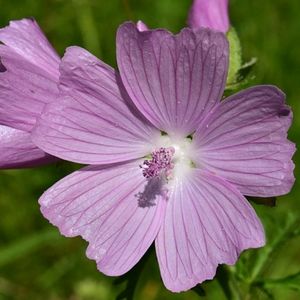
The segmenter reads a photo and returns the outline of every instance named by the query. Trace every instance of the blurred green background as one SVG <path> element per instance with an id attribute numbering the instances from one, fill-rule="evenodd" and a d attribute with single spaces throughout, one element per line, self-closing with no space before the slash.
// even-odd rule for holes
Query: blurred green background
<path id="1" fill-rule="evenodd" d="M 37 202 L 39 195 L 56 181 L 78 167 L 69 163 L 64 162 L 29 170 L 9 170 L 0 172 L 0 299 L 67 299 L 74 300 L 113 299 L 125 287 L 126 283 L 116 285 L 113 278 L 106 277 L 98 272 L 94 262 L 88 260 L 85 256 L 86 243 L 79 238 L 65 238 L 41 216 Z M 9 20 L 31 17 L 36 19 L 59 54 L 63 55 L 65 48 L 71 45 L 81 45 L 109 64 L 115 66 L 115 33 L 119 24 L 129 19 L 136 21 L 141 19 L 151 27 L 165 27 L 174 32 L 185 26 L 187 14 L 191 1 L 185 0 L 94 0 L 47 0 L 43 1 L 31 0 L 0 0 L 0 27 L 6 26 Z M 256 77 L 250 85 L 268 83 L 278 85 L 287 95 L 287 101 L 294 109 L 294 122 L 290 132 L 290 139 L 297 143 L 300 139 L 300 75 L 300 0 L 231 0 L 230 5 L 231 23 L 235 26 L 242 43 L 244 61 L 256 56 L 259 60 L 254 70 Z M 274 299 L 300 299 L 300 248 L 299 227 L 300 203 L 298 198 L 300 186 L 297 182 L 289 195 L 279 198 L 275 208 L 258 205 L 254 206 L 265 225 L 268 236 L 268 246 L 263 249 L 246 251 L 235 268 L 230 269 L 237 278 L 237 288 L 250 287 L 256 291 L 249 293 L 248 299 L 273 299 L 270 294 L 274 294 Z M 174 295 L 164 288 L 160 279 L 155 256 L 151 255 L 143 271 L 134 274 L 138 284 L 134 299 L 199 299 L 194 291 Z M 202 285 L 206 293 L 205 299 L 227 299 L 217 280 Z M 300 153 L 296 153 L 294 159 L 297 165 Z M 295 174 L 297 179 L 299 171 L 296 167 Z M 221 278 L 222 268 L 219 272 Z"/>

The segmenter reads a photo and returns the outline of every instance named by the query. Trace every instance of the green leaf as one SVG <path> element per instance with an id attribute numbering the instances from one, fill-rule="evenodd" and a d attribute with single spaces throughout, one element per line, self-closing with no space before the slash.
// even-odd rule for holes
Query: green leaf
<path id="1" fill-rule="evenodd" d="M 232 91 L 243 88 L 244 87 L 252 80 L 256 77 L 252 75 L 251 76 L 251 71 L 252 71 L 257 61 L 257 59 L 256 58 L 252 58 L 249 62 L 245 63 L 238 71 L 236 75 L 236 81 L 231 83 L 227 82 L 225 90 L 228 91 Z"/>
<path id="2" fill-rule="evenodd" d="M 272 222 L 272 234 L 276 233 L 268 242 L 265 247 L 256 251 L 255 259 L 252 263 L 252 267 L 250 270 L 249 279 L 248 277 L 249 282 L 253 282 L 261 279 L 263 273 L 267 268 L 271 262 L 274 256 L 277 252 L 286 242 L 295 237 L 300 233 L 299 229 L 300 219 L 298 215 L 290 213 L 284 217 L 284 222 L 280 222 L 279 220 Z"/>
<path id="3" fill-rule="evenodd" d="M 239 38 L 235 29 L 232 26 L 227 33 L 227 37 L 229 44 L 229 68 L 225 90 L 227 91 L 240 89 L 248 84 L 250 80 L 254 79 L 254 76 L 251 75 L 251 72 L 257 61 L 257 59 L 253 58 L 249 61 L 243 64 L 242 63 L 242 49 Z"/>
<path id="4" fill-rule="evenodd" d="M 227 33 L 227 37 L 229 44 L 229 68 L 227 80 L 227 85 L 229 85 L 233 84 L 237 82 L 238 71 L 240 70 L 242 66 L 241 45 L 236 31 L 232 26 L 229 31 Z"/>
<path id="5" fill-rule="evenodd" d="M 273 295 L 272 291 L 268 289 L 265 287 L 260 287 L 260 289 L 264 294 L 267 298 L 267 299 L 271 300 L 275 300 L 275 296 Z"/>
<path id="6" fill-rule="evenodd" d="M 300 291 L 300 271 L 296 273 L 283 278 L 275 279 L 271 279 L 263 281 L 263 286 L 267 288 L 268 289 L 275 287 L 292 289 L 293 290 Z"/>
<path id="7" fill-rule="evenodd" d="M 237 78 L 237 82 L 239 82 L 246 79 L 249 75 L 252 70 L 256 64 L 257 62 L 257 58 L 254 57 L 250 59 L 251 60 L 243 64 L 241 68 L 239 69 Z"/>

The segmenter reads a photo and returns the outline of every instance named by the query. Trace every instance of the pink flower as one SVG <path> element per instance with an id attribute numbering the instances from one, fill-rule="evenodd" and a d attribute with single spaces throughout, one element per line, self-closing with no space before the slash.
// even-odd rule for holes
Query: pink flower
<path id="1" fill-rule="evenodd" d="M 229 29 L 230 24 L 229 20 L 228 11 L 228 0 L 194 0 L 193 4 L 190 10 L 189 15 L 188 23 L 191 28 L 196 29 L 203 27 L 209 28 L 220 31 L 226 33 Z"/>
<path id="2" fill-rule="evenodd" d="M 0 29 L 0 49 L 0 154 L 0 168 L 16 168 L 33 166 L 49 162 L 55 160 L 55 158 L 47 154 L 32 143 L 30 137 L 30 133 L 45 104 L 51 102 L 58 94 L 58 89 L 57 85 L 59 76 L 59 67 L 60 59 L 45 37 L 37 23 L 33 20 L 29 19 L 25 19 L 18 21 L 12 21 L 9 26 Z"/>
<path id="3" fill-rule="evenodd" d="M 195 31 L 185 28 L 176 36 L 165 30 L 152 30 L 140 32 L 133 23 L 126 23 L 120 26 L 117 36 L 117 56 L 119 73 L 80 47 L 69 47 L 62 60 L 60 83 L 60 99 L 46 107 L 33 132 L 33 141 L 45 151 L 61 158 L 81 163 L 92 164 L 61 180 L 43 194 L 39 201 L 43 215 L 65 235 L 71 237 L 80 235 L 89 242 L 86 256 L 97 261 L 98 269 L 105 274 L 115 276 L 124 274 L 136 264 L 154 241 L 162 279 L 167 288 L 176 292 L 190 289 L 198 283 L 214 277 L 218 263 L 234 264 L 243 249 L 261 247 L 265 242 L 263 228 L 253 209 L 243 195 L 266 197 L 288 193 L 294 183 L 292 156 L 296 147 L 286 137 L 292 118 L 290 108 L 286 106 L 284 94 L 275 86 L 258 86 L 248 89 L 221 101 L 225 85 L 228 67 L 228 43 L 224 34 L 206 29 Z"/>

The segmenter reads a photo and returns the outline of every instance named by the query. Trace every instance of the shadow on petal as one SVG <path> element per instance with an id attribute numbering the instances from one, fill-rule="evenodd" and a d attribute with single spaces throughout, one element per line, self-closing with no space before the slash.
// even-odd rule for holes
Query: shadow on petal
<path id="1" fill-rule="evenodd" d="M 158 195 L 163 196 L 166 192 L 163 186 L 164 186 L 164 181 L 161 177 L 150 178 L 145 186 L 144 191 L 140 192 L 135 195 L 137 197 L 138 205 L 138 206 L 143 208 L 147 207 L 151 207 L 156 205 L 155 200 Z"/>

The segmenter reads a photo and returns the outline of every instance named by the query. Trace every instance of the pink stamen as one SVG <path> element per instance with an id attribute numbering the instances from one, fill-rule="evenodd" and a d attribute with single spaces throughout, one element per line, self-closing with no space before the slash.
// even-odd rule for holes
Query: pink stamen
<path id="1" fill-rule="evenodd" d="M 172 159 L 175 152 L 175 149 L 172 147 L 166 148 L 162 147 L 157 150 L 153 151 L 151 154 L 152 158 L 149 160 L 145 160 L 141 166 L 142 170 L 143 176 L 147 178 L 152 178 L 160 176 L 163 172 L 167 179 L 170 174 L 170 171 L 173 169 L 174 165 L 172 162 Z"/>

